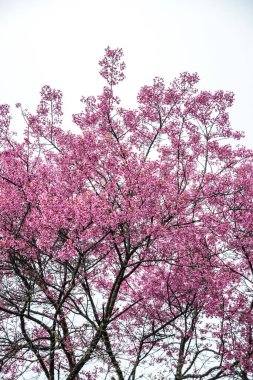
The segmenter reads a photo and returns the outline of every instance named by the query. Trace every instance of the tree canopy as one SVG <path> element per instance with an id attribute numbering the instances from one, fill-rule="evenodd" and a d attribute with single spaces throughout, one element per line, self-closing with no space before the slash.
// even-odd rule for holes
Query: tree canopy
<path id="1" fill-rule="evenodd" d="M 62 92 L 47 86 L 42 87 L 41 100 L 34 115 L 17 103 L 25 122 L 24 137 L 20 142 L 10 128 L 9 105 L 0 105 L 0 282 L 0 378 L 5 380 L 38 379 L 58 380 L 113 379 L 125 380 L 148 379 L 193 379 L 212 380 L 221 378 L 246 380 L 252 378 L 253 328 L 252 183 L 252 151 L 230 142 L 242 138 L 243 133 L 231 129 L 227 110 L 233 104 L 233 93 L 220 90 L 214 92 L 197 90 L 198 74 L 185 72 L 167 86 L 162 78 L 155 77 L 152 85 L 144 85 L 138 93 L 136 109 L 124 109 L 115 93 L 115 86 L 125 78 L 122 49 L 106 48 L 100 73 L 107 83 L 101 94 L 82 98 L 82 111 L 72 117 L 80 132 L 64 131 L 62 124 Z"/>

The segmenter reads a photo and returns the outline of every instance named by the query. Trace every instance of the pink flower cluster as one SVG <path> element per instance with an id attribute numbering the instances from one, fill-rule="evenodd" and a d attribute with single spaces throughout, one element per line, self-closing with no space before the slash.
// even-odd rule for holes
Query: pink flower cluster
<path id="1" fill-rule="evenodd" d="M 250 379 L 253 374 L 253 309 L 252 286 L 253 275 L 252 208 L 253 182 L 252 151 L 241 146 L 233 147 L 229 141 L 241 139 L 244 133 L 233 131 L 229 121 L 228 108 L 233 104 L 233 94 L 225 91 L 197 91 L 198 74 L 183 73 L 168 86 L 162 78 L 156 77 L 151 85 L 145 85 L 139 91 L 136 109 L 126 109 L 119 106 L 120 101 L 113 87 L 125 78 L 122 49 L 107 49 L 100 63 L 100 73 L 107 83 L 98 96 L 83 97 L 80 113 L 73 115 L 73 121 L 80 129 L 78 135 L 62 129 L 62 93 L 47 86 L 42 87 L 41 98 L 36 114 L 31 114 L 17 103 L 26 122 L 23 142 L 16 141 L 10 129 L 9 105 L 0 106 L 0 312 L 0 371 L 8 379 L 19 380 L 20 376 L 39 373 L 47 379 L 105 379 L 108 373 L 112 378 L 133 380 L 154 371 L 153 379 L 166 379 L 173 376 L 177 379 Z"/>

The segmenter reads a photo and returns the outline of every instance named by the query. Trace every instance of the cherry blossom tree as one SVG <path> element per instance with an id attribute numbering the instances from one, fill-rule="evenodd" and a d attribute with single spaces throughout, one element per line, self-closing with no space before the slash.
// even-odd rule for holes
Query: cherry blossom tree
<path id="1" fill-rule="evenodd" d="M 120 106 L 120 100 L 115 93 L 115 88 L 125 77 L 122 49 L 108 49 L 100 63 L 100 73 L 107 83 L 99 96 L 82 97 L 82 111 L 72 117 L 80 132 L 64 131 L 61 125 L 62 111 L 62 93 L 47 86 L 41 89 L 41 100 L 34 115 L 17 103 L 25 123 L 23 141 L 18 140 L 10 127 L 9 105 L 0 105 L 0 267 L 0 378 L 6 380 L 33 379 L 63 380 L 106 379 L 132 380 L 139 379 L 252 379 L 253 334 L 252 177 L 252 151 L 231 142 L 241 138 L 244 133 L 232 131 L 227 110 L 233 103 L 233 93 L 220 91 L 197 91 L 198 75 L 184 72 L 167 87 L 162 78 L 155 77 L 152 85 L 142 87 L 138 95 L 136 109 L 126 109 Z"/>

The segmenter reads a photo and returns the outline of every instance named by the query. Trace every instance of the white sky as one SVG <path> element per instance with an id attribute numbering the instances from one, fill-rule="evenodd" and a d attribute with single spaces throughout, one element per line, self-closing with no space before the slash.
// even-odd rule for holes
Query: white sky
<path id="1" fill-rule="evenodd" d="M 142 85 L 151 83 L 154 76 L 163 76 L 168 83 L 182 71 L 198 72 L 201 78 L 200 87 L 207 90 L 232 90 L 236 95 L 236 102 L 230 112 L 233 129 L 245 130 L 247 138 L 242 142 L 249 147 L 253 146 L 253 5 L 253 0 L 32 0 L 0 0 L 0 103 L 11 103 L 13 114 L 13 129 L 23 129 L 23 120 L 14 106 L 17 101 L 32 111 L 39 101 L 39 92 L 42 85 L 47 84 L 63 91 L 64 97 L 65 127 L 72 128 L 71 114 L 81 110 L 80 96 L 96 95 L 101 89 L 104 83 L 98 72 L 98 60 L 102 58 L 106 46 L 124 48 L 127 79 L 118 86 L 118 93 L 121 97 L 123 106 L 134 106 L 137 93 Z"/>

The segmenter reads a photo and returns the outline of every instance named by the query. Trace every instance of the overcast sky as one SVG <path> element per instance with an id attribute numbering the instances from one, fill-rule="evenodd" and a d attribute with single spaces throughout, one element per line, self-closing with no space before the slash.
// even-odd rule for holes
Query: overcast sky
<path id="1" fill-rule="evenodd" d="M 65 125 L 71 129 L 71 114 L 81 110 L 80 96 L 96 95 L 104 84 L 98 73 L 98 60 L 102 58 L 106 46 L 124 48 L 127 78 L 118 88 L 118 93 L 122 98 L 122 105 L 134 107 L 137 92 L 142 85 L 151 83 L 154 76 L 163 76 L 168 83 L 182 71 L 198 72 L 201 78 L 200 87 L 207 90 L 232 90 L 236 96 L 235 104 L 230 113 L 234 129 L 245 130 L 247 137 L 244 142 L 248 147 L 253 147 L 253 94 L 253 0 L 22 0 L 0 0 L 0 103 L 10 103 L 14 115 L 13 126 L 16 130 L 23 128 L 23 122 L 14 106 L 17 101 L 32 111 L 38 102 L 40 89 L 45 83 L 63 91 L 64 99 Z"/>

